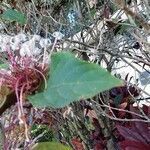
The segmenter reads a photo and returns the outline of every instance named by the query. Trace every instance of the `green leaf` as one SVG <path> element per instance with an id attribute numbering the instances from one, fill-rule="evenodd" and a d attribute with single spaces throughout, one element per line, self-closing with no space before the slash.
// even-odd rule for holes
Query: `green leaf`
<path id="1" fill-rule="evenodd" d="M 71 150 L 73 149 L 68 146 L 66 146 L 60 143 L 56 142 L 42 142 L 37 144 L 31 149 L 34 150 Z"/>
<path id="2" fill-rule="evenodd" d="M 8 10 L 4 11 L 2 15 L 0 16 L 4 19 L 12 22 L 15 21 L 23 25 L 25 24 L 27 19 L 26 18 L 24 14 L 16 10 L 12 9 L 6 9 Z"/>
<path id="3" fill-rule="evenodd" d="M 8 64 L 3 64 L 5 63 L 1 64 L 0 65 L 0 69 L 8 69 L 9 65 L 8 67 Z"/>
<path id="4" fill-rule="evenodd" d="M 128 16 L 129 21 L 131 24 L 132 25 L 136 27 L 136 24 L 133 18 L 129 15 Z"/>
<path id="5" fill-rule="evenodd" d="M 49 142 L 53 140 L 54 136 L 53 132 L 49 127 L 49 126 L 41 124 L 36 125 L 38 124 L 33 124 L 31 128 L 31 138 L 33 139 L 37 137 L 42 134 L 42 136 L 40 136 L 37 140 L 37 142 L 45 142 L 49 141 Z"/>
<path id="6" fill-rule="evenodd" d="M 121 80 L 117 79 L 114 77 L 104 69 L 103 69 L 99 66 L 95 64 L 80 60 L 74 57 L 74 55 L 70 53 L 64 52 L 59 52 L 61 53 L 56 53 L 52 55 L 51 62 L 50 73 L 50 77 L 48 81 L 48 89 L 43 92 L 35 94 L 36 95 L 29 96 L 29 99 L 32 104 L 37 107 L 47 107 L 49 106 L 57 108 L 63 107 L 71 103 L 71 102 L 76 101 L 82 99 L 90 98 L 94 96 L 100 92 L 104 91 L 116 86 L 120 86 L 122 84 Z"/>

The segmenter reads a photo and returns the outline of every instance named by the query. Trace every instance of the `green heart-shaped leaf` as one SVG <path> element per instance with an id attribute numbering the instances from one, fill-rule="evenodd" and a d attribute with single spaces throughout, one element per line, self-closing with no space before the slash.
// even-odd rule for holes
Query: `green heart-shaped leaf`
<path id="1" fill-rule="evenodd" d="M 16 10 L 12 9 L 6 9 L 8 10 L 4 11 L 2 15 L 0 16 L 4 19 L 13 22 L 11 21 L 15 21 L 23 25 L 25 24 L 27 19 L 24 14 Z"/>
<path id="2" fill-rule="evenodd" d="M 104 91 L 116 86 L 120 86 L 122 84 L 121 80 L 117 79 L 104 69 L 99 66 L 95 64 L 80 60 L 74 57 L 74 55 L 70 53 L 66 52 L 60 52 L 53 55 L 52 56 L 51 60 L 50 73 L 50 77 L 48 81 L 48 88 L 44 92 L 38 93 L 32 96 L 29 96 L 29 99 L 34 106 L 39 107 L 47 107 L 49 106 L 57 108 L 66 106 L 67 105 L 74 101 L 76 101 L 82 99 L 90 98 L 94 96 L 100 92 Z"/>
<path id="3" fill-rule="evenodd" d="M 56 142 L 42 142 L 37 144 L 31 149 L 34 150 L 73 150 L 68 146 L 66 146 L 60 143 Z"/>

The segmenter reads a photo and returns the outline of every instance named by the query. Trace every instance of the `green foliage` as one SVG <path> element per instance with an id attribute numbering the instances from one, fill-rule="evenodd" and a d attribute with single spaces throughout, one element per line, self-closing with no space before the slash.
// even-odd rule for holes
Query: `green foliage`
<path id="1" fill-rule="evenodd" d="M 2 65 L 0 62 L 0 69 L 7 69 L 8 68 L 8 64 L 6 64 L 2 63 Z"/>
<path id="2" fill-rule="evenodd" d="M 42 142 L 44 143 L 39 143 L 32 148 L 32 150 L 71 150 L 73 149 L 68 146 L 66 146 L 60 143 L 56 142 Z"/>
<path id="3" fill-rule="evenodd" d="M 48 89 L 43 92 L 35 94 L 36 95 L 29 96 L 29 99 L 32 104 L 37 107 L 49 107 L 47 106 L 58 108 L 63 107 L 69 104 L 74 101 L 76 101 L 82 99 L 90 98 L 94 96 L 100 92 L 107 90 L 113 87 L 118 86 L 122 84 L 120 80 L 114 77 L 104 69 L 103 69 L 99 66 L 95 64 L 83 61 L 76 58 L 70 53 L 64 52 L 60 52 L 62 53 L 56 53 L 52 55 L 51 62 L 50 73 L 50 77 L 48 81 Z"/>
<path id="4" fill-rule="evenodd" d="M 37 142 L 43 142 L 52 141 L 54 136 L 53 133 L 53 132 L 48 126 L 44 125 L 33 125 L 31 129 L 31 136 L 33 139 L 37 137 L 42 134 L 43 135 L 39 138 L 38 138 Z"/>
<path id="5" fill-rule="evenodd" d="M 12 9 L 7 9 L 6 12 L 5 10 L 1 16 L 2 19 L 7 20 L 11 22 L 15 21 L 16 22 L 17 22 L 22 25 L 24 25 L 25 24 L 27 19 L 24 14 L 16 10 Z"/>

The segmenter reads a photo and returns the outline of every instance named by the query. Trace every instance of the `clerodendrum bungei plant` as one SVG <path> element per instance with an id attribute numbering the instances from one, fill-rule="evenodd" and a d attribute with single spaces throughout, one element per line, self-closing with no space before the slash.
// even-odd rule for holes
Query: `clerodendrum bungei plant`
<path id="1" fill-rule="evenodd" d="M 121 81 L 112 76 L 107 72 L 103 69 L 98 66 L 99 65 L 89 63 L 78 59 L 74 57 L 71 53 L 66 52 L 62 52 L 56 53 L 52 55 L 50 64 L 45 63 L 37 62 L 37 60 L 32 57 L 26 57 L 16 56 L 13 52 L 8 49 L 6 52 L 8 68 L 6 70 L 2 69 L 0 73 L 1 77 L 1 91 L 7 91 L 3 97 L 4 98 L 0 109 L 3 111 L 8 107 L 15 102 L 17 102 L 18 110 L 18 117 L 19 121 L 25 125 L 25 130 L 26 140 L 29 140 L 27 132 L 28 131 L 25 116 L 24 118 L 23 102 L 29 99 L 33 106 L 40 107 L 53 107 L 58 108 L 63 107 L 74 101 L 91 97 L 102 91 L 107 90 L 112 87 L 121 85 Z M 14 99 L 10 99 L 8 95 L 15 95 Z M 46 85 L 44 90 L 43 85 Z"/>
<path id="2" fill-rule="evenodd" d="M 1 76 L 2 80 L 1 83 L 1 87 L 9 89 L 10 93 L 9 94 L 14 92 L 18 103 L 22 103 L 25 99 L 29 99 L 31 103 L 37 107 L 63 107 L 74 101 L 91 97 L 102 91 L 107 90 L 115 86 L 121 85 L 121 81 L 112 76 L 107 72 L 103 69 L 98 66 L 98 65 L 86 62 L 78 59 L 74 57 L 75 56 L 68 52 L 62 52 L 54 53 L 51 58 L 51 64 L 41 62 L 32 57 L 23 56 L 25 57 L 18 56 L 14 56 L 16 55 L 11 51 L 7 50 L 6 52 L 8 68 L 4 70 L 3 68 L 1 71 Z M 45 86 L 45 90 L 41 91 L 44 84 Z"/>
<path id="3" fill-rule="evenodd" d="M 16 56 L 14 52 L 8 49 L 4 52 L 7 58 L 7 62 L 8 69 L 1 69 L 0 76 L 1 74 L 1 89 L 6 88 L 8 92 L 6 94 L 14 93 L 16 95 L 16 99 L 18 103 L 19 116 L 23 110 L 21 110 L 23 101 L 29 99 L 31 103 L 37 107 L 63 107 L 67 105 L 75 100 L 78 100 L 91 97 L 102 91 L 107 90 L 113 87 L 121 84 L 120 80 L 117 79 L 101 68 L 97 65 L 82 61 L 76 58 L 70 53 L 66 52 L 62 52 L 56 53 L 52 55 L 50 64 L 37 61 L 34 57 L 30 57 L 26 56 L 22 57 L 20 55 Z M 36 93 L 42 89 L 43 84 L 48 88 L 42 92 Z"/>
<path id="4" fill-rule="evenodd" d="M 149 139 L 148 130 L 148 126 L 144 125 L 148 118 L 147 108 L 143 107 L 140 115 L 137 113 L 136 119 L 132 106 L 134 101 L 142 101 L 133 97 L 140 95 L 138 88 L 130 86 L 131 82 L 132 70 L 139 69 L 133 64 L 141 66 L 143 71 L 148 64 L 148 54 L 146 50 L 147 37 L 142 28 L 148 29 L 149 25 L 145 22 L 146 18 L 146 9 L 140 10 L 147 1 L 129 2 L 125 3 L 125 7 L 120 6 L 120 2 L 114 1 L 109 2 L 85 0 L 77 1 L 70 1 L 58 0 L 54 2 L 32 1 L 11 1 L 8 5 L 4 5 L 9 1 L 3 0 L 0 4 L 2 7 L 0 18 L 6 27 L 8 22 L 8 31 L 0 32 L 7 35 L 2 34 L 3 37 L 0 36 L 0 53 L 1 57 L 0 68 L 0 117 L 1 121 L 0 126 L 0 142 L 6 149 L 27 148 L 34 145 L 39 142 L 46 142 L 38 144 L 41 149 L 69 149 L 62 146 L 58 148 L 58 143 L 49 142 L 49 138 L 58 140 L 82 148 L 74 148 L 78 149 L 95 149 L 114 149 L 118 148 L 123 149 L 127 147 L 148 149 Z M 119 77 L 126 80 L 127 85 L 119 87 L 123 83 L 98 65 L 87 62 L 77 58 L 69 52 L 64 52 L 70 50 L 77 54 L 87 61 L 94 62 L 101 64 L 105 63 L 106 67 L 115 74 L 120 74 L 121 68 L 126 70 L 124 74 Z M 42 133 L 50 129 L 56 133 L 54 138 L 51 132 Z M 64 136 L 64 141 L 56 135 L 60 133 Z M 62 52 L 54 53 L 55 48 Z M 140 8 L 134 12 L 134 6 Z M 136 120 L 144 123 L 132 123 Z M 127 70 L 126 65 L 130 66 L 131 70 Z M 28 36 L 22 34 L 22 28 L 24 31 Z M 123 18 L 124 14 L 130 17 Z M 140 33 L 142 41 L 138 38 Z M 46 42 L 50 48 L 45 47 Z M 125 140 L 120 139 L 121 134 Z M 137 84 L 137 76 L 136 80 L 133 84 Z M 80 102 L 72 103 L 72 102 L 81 100 Z M 145 14 L 140 17 L 138 14 Z M 54 39 L 58 39 L 53 44 Z M 21 34 L 16 35 L 19 31 Z M 2 41 L 5 43 L 1 46 Z M 123 11 L 120 15 L 119 11 Z M 64 108 L 62 109 L 54 109 L 56 108 Z M 138 132 L 134 132 L 136 128 Z M 69 44 L 66 48 L 66 43 Z M 120 134 L 118 138 L 118 131 Z M 140 116 L 141 120 L 137 117 Z M 35 125 L 34 129 L 31 128 Z M 121 62 L 124 62 L 123 66 Z"/>

